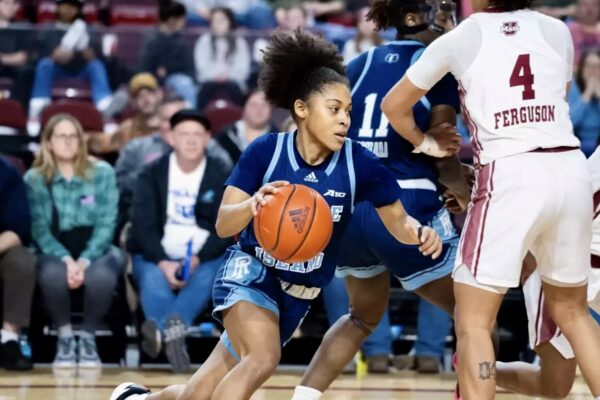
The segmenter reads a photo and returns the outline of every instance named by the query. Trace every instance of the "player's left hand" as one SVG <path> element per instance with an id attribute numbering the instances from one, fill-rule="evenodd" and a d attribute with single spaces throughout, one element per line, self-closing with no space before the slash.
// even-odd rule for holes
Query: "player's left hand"
<path id="1" fill-rule="evenodd" d="M 405 227 L 414 238 L 416 243 L 420 243 L 419 250 L 424 256 L 431 256 L 432 259 L 437 259 L 440 255 L 442 251 L 442 241 L 437 232 L 433 229 L 427 226 L 416 226 L 408 221 L 405 226 Z"/>
<path id="2" fill-rule="evenodd" d="M 435 141 L 430 143 L 429 149 L 421 150 L 426 154 L 436 157 L 446 157 L 459 153 L 461 142 L 461 138 L 457 131 L 455 126 L 445 122 L 428 129 L 429 130 L 424 134 Z"/>

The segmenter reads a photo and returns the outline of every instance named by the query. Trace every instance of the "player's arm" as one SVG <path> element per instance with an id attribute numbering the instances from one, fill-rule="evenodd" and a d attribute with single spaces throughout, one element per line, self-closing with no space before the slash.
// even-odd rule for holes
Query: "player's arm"
<path id="1" fill-rule="evenodd" d="M 420 245 L 419 250 L 426 256 L 431 256 L 434 260 L 441 254 L 442 248 L 442 243 L 438 234 L 432 229 L 428 227 L 424 227 L 417 221 L 407 214 L 401 202 L 398 200 L 392 204 L 386 206 L 375 208 L 378 214 L 388 231 L 401 243 L 412 245 Z"/>
<path id="2" fill-rule="evenodd" d="M 219 237 L 224 238 L 231 237 L 239 233 L 246 228 L 252 219 L 257 213 L 258 205 L 264 206 L 269 199 L 269 196 L 277 192 L 277 188 L 289 184 L 285 181 L 274 181 L 263 186 L 252 196 L 240 189 L 234 186 L 227 186 L 219 209 L 216 224 L 216 231 Z"/>
<path id="3" fill-rule="evenodd" d="M 438 172 L 438 181 L 447 188 L 454 197 L 462 211 L 466 208 L 470 199 L 470 187 L 465 178 L 462 165 L 457 155 L 453 155 L 448 157 L 435 159 L 435 165 Z M 448 131 L 448 126 L 455 127 L 456 123 L 456 111 L 454 107 L 450 105 L 437 105 L 432 108 L 430 123 L 431 129 L 426 133 L 434 137 L 437 135 L 437 131 L 442 129 Z"/>

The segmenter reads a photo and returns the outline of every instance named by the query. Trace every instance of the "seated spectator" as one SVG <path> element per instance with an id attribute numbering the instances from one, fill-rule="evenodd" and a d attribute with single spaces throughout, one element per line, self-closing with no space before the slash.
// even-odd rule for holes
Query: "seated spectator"
<path id="1" fill-rule="evenodd" d="M 0 0 L 0 77 L 13 79 L 13 83 L 11 89 L 11 97 L 17 100 L 27 109 L 31 90 L 31 83 L 33 79 L 33 71 L 30 67 L 29 62 L 31 61 L 32 35 L 27 24 L 12 22 L 18 12 L 20 5 L 19 0 Z"/>
<path id="2" fill-rule="evenodd" d="M 57 0 L 57 22 L 46 29 L 41 29 L 38 33 L 38 53 L 43 57 L 37 64 L 29 110 L 30 117 L 36 119 L 44 107 L 50 103 L 53 80 L 63 78 L 78 78 L 88 80 L 91 86 L 92 97 L 97 109 L 102 112 L 109 108 L 112 101 L 112 95 L 105 66 L 96 56 L 101 53 L 97 48 L 96 44 L 92 47 L 88 27 L 82 18 L 83 0 Z"/>
<path id="3" fill-rule="evenodd" d="M 233 11 L 237 23 L 250 29 L 266 29 L 274 27 L 275 22 L 272 10 L 264 0 L 183 0 L 187 10 L 188 22 L 190 25 L 203 26 L 207 26 L 210 19 L 211 10 L 218 7 L 226 7 Z"/>
<path id="4" fill-rule="evenodd" d="M 33 366 L 31 359 L 23 354 L 19 342 L 20 329 L 29 327 L 31 309 L 31 305 L 35 283 L 35 257 L 27 248 L 30 238 L 30 218 L 25 186 L 16 168 L 0 158 L 0 281 L 4 283 L 2 287 L 3 297 L 3 324 L 0 333 L 0 367 L 10 370 L 30 370 Z"/>
<path id="5" fill-rule="evenodd" d="M 195 46 L 194 55 L 197 75 L 197 79 L 201 86 L 198 98 L 198 109 L 202 110 L 213 98 L 219 92 L 224 92 L 234 102 L 241 105 L 243 100 L 242 90 L 246 89 L 246 81 L 249 77 L 251 60 L 248 44 L 244 38 L 235 35 L 235 24 L 233 13 L 228 8 L 216 8 L 211 11 L 210 20 L 210 31 L 199 38 Z"/>
<path id="6" fill-rule="evenodd" d="M 133 139 L 122 149 L 116 163 L 115 169 L 119 191 L 119 214 L 116 233 L 120 234 L 121 230 L 129 220 L 131 204 L 135 185 L 138 175 L 144 167 L 172 150 L 170 137 L 171 133 L 170 120 L 173 115 L 187 107 L 185 101 L 179 97 L 172 95 L 165 97 L 159 109 L 159 130 L 152 135 Z M 230 156 L 215 140 L 211 139 L 206 149 L 207 154 L 221 160 L 229 168 L 233 167 Z"/>
<path id="7" fill-rule="evenodd" d="M 596 148 L 600 135 L 600 50 L 589 50 L 582 55 L 576 75 L 571 85 L 568 97 L 568 101 L 570 109 L 570 114 L 576 136 L 580 139 L 583 151 L 586 155 L 590 155 Z"/>
<path id="8" fill-rule="evenodd" d="M 139 73 L 132 78 L 129 83 L 129 91 L 135 114 L 121 123 L 117 131 L 111 135 L 93 135 L 88 142 L 91 151 L 95 153 L 104 153 L 120 151 L 128 142 L 135 138 L 151 135 L 157 131 L 160 123 L 160 119 L 158 113 L 158 109 L 162 99 L 163 93 L 155 77 L 149 73 Z"/>
<path id="9" fill-rule="evenodd" d="M 161 0 L 159 7 L 159 23 L 157 28 L 146 35 L 141 46 L 140 59 L 138 67 L 139 71 L 149 72 L 157 76 L 166 89 L 174 92 L 185 100 L 191 108 L 196 108 L 197 88 L 193 78 L 194 74 L 194 66 L 192 56 L 187 46 L 183 32 L 186 14 L 185 7 L 179 2 L 172 0 Z"/>
<path id="10" fill-rule="evenodd" d="M 575 11 L 575 18 L 567 23 L 573 39 L 574 49 L 574 66 L 578 66 L 580 58 L 584 51 L 597 47 L 600 43 L 600 0 L 577 0 Z"/>
<path id="11" fill-rule="evenodd" d="M 190 363 L 185 344 L 186 328 L 192 325 L 195 319 L 209 304 L 215 275 L 221 264 L 224 253 L 231 241 L 217 237 L 215 223 L 223 191 L 223 185 L 230 171 L 221 161 L 205 154 L 205 149 L 210 139 L 210 124 L 207 119 L 196 111 L 184 110 L 175 114 L 171 119 L 171 140 L 174 151 L 157 160 L 143 169 L 136 183 L 132 208 L 132 222 L 130 248 L 133 255 L 133 275 L 139 289 L 141 303 L 146 319 L 141 329 L 143 338 L 142 348 L 151 357 L 158 357 L 164 344 L 166 355 L 175 372 L 185 372 L 190 368 Z"/>
<path id="12" fill-rule="evenodd" d="M 221 146 L 225 149 L 233 162 L 237 163 L 241 154 L 251 142 L 263 134 L 277 131 L 271 121 L 272 113 L 272 107 L 266 99 L 263 91 L 254 91 L 248 98 L 244 106 L 242 118 L 234 124 L 224 129 L 222 133 L 217 136 L 217 140 Z"/>
<path id="13" fill-rule="evenodd" d="M 124 258 L 120 251 L 111 245 L 117 212 L 118 193 L 114 171 L 106 162 L 92 159 L 88 155 L 81 126 L 74 116 L 59 114 L 50 119 L 42 133 L 41 148 L 32 168 L 25 175 L 29 202 L 31 207 L 33 241 L 38 252 L 38 280 L 44 301 L 53 324 L 58 330 L 58 340 L 54 366 L 59 368 L 86 367 L 92 368 L 102 366 L 96 349 L 95 330 L 108 312 L 119 277 L 124 274 Z M 70 292 L 84 287 L 82 334 L 76 342 L 70 320 Z"/>
<path id="14" fill-rule="evenodd" d="M 370 8 L 362 8 L 356 13 L 357 23 L 357 31 L 356 36 L 345 43 L 342 54 L 344 59 L 345 64 L 347 64 L 352 60 L 364 52 L 369 50 L 371 48 L 380 45 L 383 41 L 380 35 L 375 29 L 376 27 L 374 22 L 365 18 Z"/>

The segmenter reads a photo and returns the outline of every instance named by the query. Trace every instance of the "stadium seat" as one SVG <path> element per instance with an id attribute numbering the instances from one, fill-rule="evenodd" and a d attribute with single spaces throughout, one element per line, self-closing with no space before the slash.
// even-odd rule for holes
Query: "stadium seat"
<path id="1" fill-rule="evenodd" d="M 155 25 L 158 21 L 158 3 L 153 0 L 116 0 L 110 5 L 111 25 L 127 24 L 146 25 Z"/>
<path id="2" fill-rule="evenodd" d="M 61 113 L 66 113 L 78 118 L 85 132 L 102 132 L 104 126 L 101 113 L 97 111 L 93 104 L 87 102 L 72 100 L 62 100 L 51 104 L 42 111 L 41 118 L 41 127 L 43 128 L 50 118 L 55 115 Z"/>
<path id="3" fill-rule="evenodd" d="M 57 100 L 64 99 L 91 100 L 91 91 L 90 84 L 86 79 L 70 78 L 58 79 L 53 82 L 52 95 L 52 99 Z"/>
<path id="4" fill-rule="evenodd" d="M 22 105 L 18 101 L 11 99 L 0 99 L 0 126 L 5 127 L 12 128 L 20 132 L 24 132 L 26 128 L 27 123 L 27 119 L 24 111 Z"/>
<path id="5" fill-rule="evenodd" d="M 242 108 L 235 104 L 223 99 L 219 99 L 210 103 L 203 111 L 204 115 L 209 119 L 212 125 L 212 131 L 214 135 L 221 131 L 224 127 L 237 121 L 242 117 Z"/>
<path id="6" fill-rule="evenodd" d="M 110 28 L 110 32 L 118 37 L 115 50 L 113 54 L 116 59 L 125 66 L 133 67 L 138 64 L 139 58 L 140 50 L 144 36 L 151 27 L 143 27 L 132 25 L 120 25 Z"/>

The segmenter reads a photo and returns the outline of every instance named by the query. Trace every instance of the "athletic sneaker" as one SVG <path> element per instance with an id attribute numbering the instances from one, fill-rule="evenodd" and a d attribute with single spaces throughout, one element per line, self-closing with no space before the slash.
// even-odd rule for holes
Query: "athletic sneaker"
<path id="1" fill-rule="evenodd" d="M 8 370 L 30 370 L 34 367 L 30 356 L 28 358 L 24 352 L 23 352 L 19 343 L 15 340 L 11 340 L 3 344 L 0 344 L 0 366 Z"/>
<path id="2" fill-rule="evenodd" d="M 167 358 L 175 373 L 183 373 L 188 371 L 191 367 L 189 355 L 188 355 L 185 342 L 187 330 L 185 325 L 181 319 L 176 315 L 172 315 L 167 321 L 165 330 L 164 331 L 165 351 Z"/>
<path id="3" fill-rule="evenodd" d="M 53 364 L 53 368 L 75 368 L 77 360 L 76 349 L 76 342 L 74 336 L 68 337 L 59 337 L 57 342 L 57 346 L 56 355 Z"/>
<path id="4" fill-rule="evenodd" d="M 143 400 L 147 398 L 151 392 L 144 386 L 129 382 L 121 384 L 113 391 L 109 400 Z"/>
<path id="5" fill-rule="evenodd" d="M 149 357 L 153 359 L 157 358 L 160 353 L 162 346 L 162 336 L 157 324 L 155 320 L 149 319 L 142 324 L 141 328 L 141 332 L 143 340 L 141 345 L 142 349 Z"/>
<path id="6" fill-rule="evenodd" d="M 79 368 L 101 368 L 102 364 L 101 360 L 98 354 L 95 340 L 94 336 L 90 335 L 86 335 L 80 337 L 78 345 L 79 363 Z"/>

